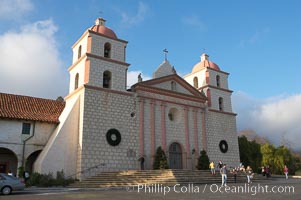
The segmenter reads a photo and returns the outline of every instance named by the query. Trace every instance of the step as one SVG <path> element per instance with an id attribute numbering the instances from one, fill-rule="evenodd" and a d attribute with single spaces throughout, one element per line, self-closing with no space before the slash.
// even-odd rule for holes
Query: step
<path id="1" fill-rule="evenodd" d="M 80 182 L 76 182 L 69 187 L 123 187 L 141 184 L 151 185 L 152 184 L 172 185 L 179 184 L 190 184 L 221 183 L 221 177 L 218 173 L 213 176 L 209 170 L 199 170 L 195 171 L 187 170 L 132 170 L 124 170 L 126 171 L 107 172 L 103 172 L 96 175 L 97 176 L 90 177 Z M 243 173 L 239 173 L 237 176 L 237 182 L 246 182 L 246 175 Z M 261 181 L 266 179 L 265 177 L 258 175 L 254 176 L 254 181 Z M 234 182 L 234 178 L 233 174 L 228 174 L 228 183 Z"/>

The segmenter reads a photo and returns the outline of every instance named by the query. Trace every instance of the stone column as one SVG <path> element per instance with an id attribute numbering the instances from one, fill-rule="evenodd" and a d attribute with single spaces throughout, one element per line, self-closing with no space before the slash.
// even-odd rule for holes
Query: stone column
<path id="1" fill-rule="evenodd" d="M 189 113 L 188 107 L 184 107 L 184 112 L 185 128 L 185 136 L 186 140 L 185 138 L 186 154 L 187 156 L 186 169 L 191 169 L 191 158 L 190 145 L 189 126 L 189 120 L 188 111 Z"/>
<path id="2" fill-rule="evenodd" d="M 139 157 L 145 156 L 144 155 L 144 100 L 145 99 L 141 98 L 139 100 Z"/>
<path id="3" fill-rule="evenodd" d="M 165 121 L 166 117 L 166 104 L 167 103 L 163 102 L 161 104 L 161 122 L 162 138 L 162 148 L 165 153 L 167 152 L 166 136 L 166 119 Z"/>
<path id="4" fill-rule="evenodd" d="M 155 102 L 153 99 L 150 103 L 150 125 L 151 141 L 151 167 L 153 164 L 156 151 L 155 136 Z"/>
<path id="5" fill-rule="evenodd" d="M 194 128 L 194 146 L 195 152 L 193 156 L 192 154 L 193 158 L 195 164 L 196 166 L 197 160 L 197 159 L 199 156 L 200 151 L 199 150 L 199 141 L 198 134 L 199 130 L 198 132 L 198 127 L 197 122 L 198 122 L 197 118 L 198 114 L 198 110 L 196 109 L 194 109 L 193 112 Z M 193 168 L 194 169 L 195 169 L 194 165 Z"/>
<path id="6" fill-rule="evenodd" d="M 18 177 L 19 172 L 19 168 L 23 166 L 22 160 L 22 156 L 17 156 L 17 168 L 16 177 L 21 178 L 23 177 Z M 24 167 L 25 169 L 25 166 Z"/>
<path id="7" fill-rule="evenodd" d="M 205 111 L 203 110 L 201 111 L 202 115 L 202 144 L 203 148 L 207 153 L 208 154 L 207 144 L 207 140 L 206 127 L 206 120 Z"/>

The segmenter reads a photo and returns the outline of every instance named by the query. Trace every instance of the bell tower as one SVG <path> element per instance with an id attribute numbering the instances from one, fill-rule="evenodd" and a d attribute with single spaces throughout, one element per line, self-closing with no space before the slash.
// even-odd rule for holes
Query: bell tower
<path id="1" fill-rule="evenodd" d="M 73 59 L 72 64 L 69 68 L 70 77 L 69 92 L 70 93 L 85 84 L 91 86 L 115 90 L 124 91 L 126 90 L 127 70 L 129 65 L 126 61 L 126 49 L 127 41 L 119 39 L 113 30 L 112 30 L 105 25 L 106 20 L 102 18 L 97 18 L 94 25 L 85 31 L 83 34 L 72 47 L 73 53 Z"/>
<path id="2" fill-rule="evenodd" d="M 204 92 L 208 99 L 208 107 L 213 110 L 223 112 L 232 113 L 231 97 L 232 91 L 228 87 L 228 79 L 229 73 L 220 70 L 219 66 L 215 63 L 209 60 L 209 56 L 204 53 L 200 57 L 201 61 L 194 66 L 191 73 L 185 76 L 184 79 L 193 86 L 200 91 Z"/>

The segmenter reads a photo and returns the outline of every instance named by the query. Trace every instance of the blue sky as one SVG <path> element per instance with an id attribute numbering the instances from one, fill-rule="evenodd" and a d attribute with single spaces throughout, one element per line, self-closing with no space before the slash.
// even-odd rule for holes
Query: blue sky
<path id="1" fill-rule="evenodd" d="M 168 48 L 168 59 L 180 75 L 184 75 L 190 72 L 193 66 L 200 60 L 199 56 L 205 51 L 213 62 L 217 63 L 222 70 L 230 73 L 229 84 L 233 91 L 233 110 L 238 113 L 238 130 L 251 129 L 279 144 L 282 137 L 294 148 L 301 148 L 295 141 L 301 138 L 301 127 L 299 123 L 301 119 L 301 82 L 299 77 L 301 73 L 301 1 L 295 0 L 285 1 L 233 0 L 223 1 L 219 0 L 213 1 L 196 0 L 191 1 L 154 0 L 150 1 L 122 0 L 75 0 L 71 1 L 51 0 L 0 0 L 0 92 L 6 92 L 50 98 L 67 95 L 69 79 L 67 69 L 71 63 L 71 46 L 81 35 L 85 30 L 93 25 L 96 18 L 100 16 L 107 20 L 106 25 L 115 31 L 119 38 L 129 41 L 127 48 L 127 62 L 131 64 L 129 70 L 132 78 L 142 71 L 144 78 L 150 77 L 152 73 L 163 60 L 163 49 Z"/>

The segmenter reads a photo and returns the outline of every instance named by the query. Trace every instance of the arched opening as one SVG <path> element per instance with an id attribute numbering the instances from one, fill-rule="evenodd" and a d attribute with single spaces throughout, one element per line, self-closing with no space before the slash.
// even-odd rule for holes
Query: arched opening
<path id="1" fill-rule="evenodd" d="M 8 171 L 10 171 L 15 175 L 17 175 L 17 171 L 18 161 L 17 157 L 14 152 L 6 148 L 0 148 L 0 173 L 8 173 Z"/>
<path id="2" fill-rule="evenodd" d="M 78 60 L 81 56 L 82 46 L 80 45 L 78 49 Z"/>
<path id="3" fill-rule="evenodd" d="M 26 160 L 25 166 L 25 170 L 29 172 L 30 174 L 33 170 L 33 167 L 34 163 L 38 157 L 42 150 L 37 150 L 39 151 L 36 151 L 30 154 Z"/>
<path id="4" fill-rule="evenodd" d="M 174 143 L 171 144 L 169 148 L 169 167 L 172 169 L 182 169 L 182 151 L 181 147 L 179 143 L 174 142 Z"/>
<path id="5" fill-rule="evenodd" d="M 104 49 L 104 57 L 111 58 L 111 44 L 107 42 L 106 44 L 105 42 Z"/>
<path id="6" fill-rule="evenodd" d="M 74 89 L 75 91 L 78 87 L 79 78 L 79 74 L 77 73 L 75 77 L 75 82 Z"/>
<path id="7" fill-rule="evenodd" d="M 219 97 L 219 110 L 222 111 L 224 110 L 223 105 L 223 98 L 221 97 Z"/>
<path id="8" fill-rule="evenodd" d="M 110 71 L 105 71 L 103 74 L 103 88 L 111 88 L 111 84 L 112 74 Z"/>
<path id="9" fill-rule="evenodd" d="M 216 83 L 217 87 L 220 87 L 220 76 L 218 74 L 216 77 Z"/>
<path id="10" fill-rule="evenodd" d="M 173 81 L 171 81 L 171 89 L 172 91 L 176 91 L 176 83 Z"/>
<path id="11" fill-rule="evenodd" d="M 196 77 L 194 77 L 193 81 L 195 89 L 196 88 L 198 88 L 198 78 Z"/>

